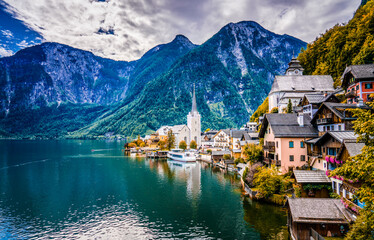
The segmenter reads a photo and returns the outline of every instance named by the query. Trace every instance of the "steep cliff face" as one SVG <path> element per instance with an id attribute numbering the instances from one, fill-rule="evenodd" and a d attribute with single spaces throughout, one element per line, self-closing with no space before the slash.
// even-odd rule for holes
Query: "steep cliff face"
<path id="1" fill-rule="evenodd" d="M 95 136 L 111 132 L 127 135 L 143 134 L 155 130 L 163 124 L 183 124 L 191 104 L 191 92 L 193 84 L 196 84 L 198 108 L 202 115 L 203 128 L 216 128 L 237 127 L 248 121 L 250 115 L 268 94 L 274 75 L 283 73 L 293 53 L 297 54 L 306 43 L 287 35 L 278 35 L 268 31 L 255 22 L 241 22 L 236 24 L 230 23 L 224 27 L 208 41 L 199 46 L 193 44 L 186 37 L 179 35 L 170 43 L 160 45 L 148 51 L 141 59 L 131 62 L 123 62 L 100 58 L 91 53 L 56 43 L 47 43 L 22 50 L 14 56 L 0 59 L 0 87 L 6 90 L 0 94 L 0 112 L 3 120 L 0 120 L 0 129 L 10 132 L 22 134 L 22 124 L 12 125 L 11 120 L 18 118 L 22 112 L 33 115 L 32 109 L 52 115 L 65 116 L 74 122 L 74 114 L 69 113 L 68 104 L 75 112 L 76 117 L 84 112 L 91 117 L 81 118 L 78 125 L 71 124 L 68 131 L 74 131 L 74 136 Z M 45 118 L 40 118 L 39 122 L 51 123 Z M 50 128 L 58 127 L 64 129 L 60 125 L 52 124 Z M 10 123 L 12 131 L 6 130 Z"/>
<path id="2" fill-rule="evenodd" d="M 108 105 L 123 99 L 126 95 L 129 77 L 131 72 L 134 68 L 134 63 L 122 62 L 99 58 L 91 53 L 60 44 L 54 43 L 43 43 L 43 44 L 24 49 L 13 56 L 0 59 L 0 84 L 5 90 L 2 96 L 0 96 L 0 112 L 8 113 L 15 109 L 24 108 L 36 108 L 46 106 L 55 103 L 93 103 L 103 105 Z"/>

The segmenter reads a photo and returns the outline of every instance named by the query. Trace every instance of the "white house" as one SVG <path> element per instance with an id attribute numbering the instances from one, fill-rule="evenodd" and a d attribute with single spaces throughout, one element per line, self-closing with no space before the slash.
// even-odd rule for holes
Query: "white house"
<path id="1" fill-rule="evenodd" d="M 224 129 L 226 130 L 219 130 L 217 134 L 213 137 L 214 143 L 214 147 L 228 148 L 230 144 L 230 130 L 228 129 Z"/>

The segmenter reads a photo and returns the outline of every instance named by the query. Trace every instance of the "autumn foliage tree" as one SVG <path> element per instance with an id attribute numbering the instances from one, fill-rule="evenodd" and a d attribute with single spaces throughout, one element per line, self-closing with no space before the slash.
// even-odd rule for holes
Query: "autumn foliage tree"
<path id="1" fill-rule="evenodd" d="M 197 149 L 197 145 L 196 141 L 192 140 L 190 143 L 190 148 L 193 149 Z"/>
<path id="2" fill-rule="evenodd" d="M 261 146 L 260 145 L 252 144 L 247 144 L 244 146 L 243 153 L 246 158 L 246 162 L 248 162 L 248 161 L 252 164 L 256 162 L 261 161 L 263 156 L 263 151 Z"/>
<path id="3" fill-rule="evenodd" d="M 187 148 L 187 144 L 183 139 L 179 144 L 179 148 L 185 150 Z"/>
<path id="4" fill-rule="evenodd" d="M 170 150 L 175 147 L 175 137 L 171 129 L 170 131 L 168 131 L 167 139 L 166 143 L 168 151 L 169 150 Z"/>

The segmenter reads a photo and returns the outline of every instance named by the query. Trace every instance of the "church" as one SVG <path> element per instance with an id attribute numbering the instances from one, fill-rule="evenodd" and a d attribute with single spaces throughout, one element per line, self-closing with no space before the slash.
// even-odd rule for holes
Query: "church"
<path id="1" fill-rule="evenodd" d="M 329 75 L 303 75 L 303 69 L 300 63 L 297 58 L 293 57 L 289 64 L 287 69 L 285 75 L 281 76 L 275 76 L 271 90 L 268 96 L 269 98 L 269 112 L 274 108 L 278 108 L 280 114 L 286 109 L 288 103 L 290 100 L 293 106 L 298 106 L 301 101 L 306 94 L 326 94 L 333 93 L 335 90 L 333 86 L 333 78 Z"/>
<path id="2" fill-rule="evenodd" d="M 194 86 L 192 97 L 192 106 L 191 110 L 187 116 L 187 125 L 183 124 L 184 125 L 167 126 L 163 126 L 156 131 L 161 136 L 167 135 L 168 131 L 172 131 L 175 138 L 175 147 L 178 148 L 180 142 L 185 141 L 189 147 L 191 141 L 193 140 L 197 143 L 198 149 L 201 145 L 201 116 L 197 109 L 196 97 L 195 92 L 195 88 Z"/>

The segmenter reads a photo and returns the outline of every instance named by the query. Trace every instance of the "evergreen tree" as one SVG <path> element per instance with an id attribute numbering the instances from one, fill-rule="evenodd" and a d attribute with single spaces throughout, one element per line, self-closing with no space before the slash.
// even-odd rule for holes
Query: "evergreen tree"
<path id="1" fill-rule="evenodd" d="M 170 150 L 175 147 L 175 137 L 171 129 L 170 131 L 168 131 L 167 141 L 166 146 L 167 144 L 167 149 Z"/>
<path id="2" fill-rule="evenodd" d="M 286 113 L 292 113 L 293 111 L 293 109 L 291 99 L 289 99 L 287 106 Z"/>

